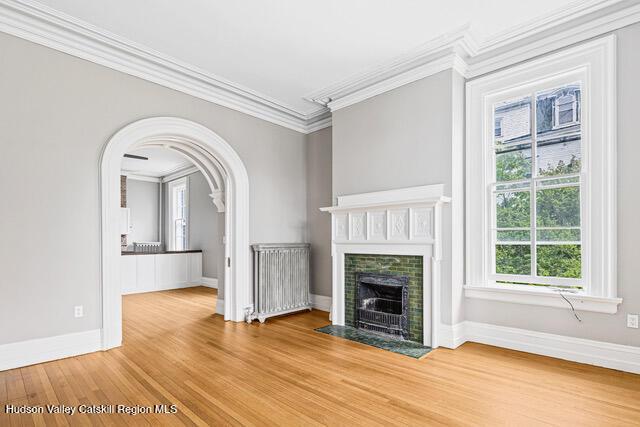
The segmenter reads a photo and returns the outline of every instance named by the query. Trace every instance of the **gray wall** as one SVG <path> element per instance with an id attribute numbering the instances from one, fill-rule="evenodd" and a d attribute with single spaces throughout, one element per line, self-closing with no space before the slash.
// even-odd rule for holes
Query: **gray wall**
<path id="1" fill-rule="evenodd" d="M 331 239 L 331 214 L 320 212 L 318 208 L 332 205 L 332 194 L 331 181 L 332 169 L 331 165 L 332 159 L 332 128 L 326 128 L 308 135 L 307 146 L 307 206 L 308 240 L 311 245 L 311 258 L 310 262 L 311 276 L 311 293 L 326 296 L 331 296 L 332 288 Z"/>
<path id="2" fill-rule="evenodd" d="M 452 193 L 452 128 L 454 71 L 444 71 L 337 111 L 333 115 L 333 132 L 332 175 L 333 197 L 349 194 L 393 189 L 421 185 L 443 183 L 446 196 Z M 451 300 L 451 208 L 445 205 L 443 216 L 442 300 L 442 321 L 448 324 L 452 323 Z M 463 85 L 459 78 L 454 84 Z"/>
<path id="3" fill-rule="evenodd" d="M 127 239 L 129 245 L 132 246 L 133 242 L 141 242 L 158 241 L 159 221 L 159 184 L 151 182 L 129 179 L 127 179 L 127 206 L 130 210 L 132 230 Z"/>
<path id="4" fill-rule="evenodd" d="M 0 68 L 0 92 L 4 101 L 0 103 L 0 179 L 6 183 L 15 182 L 15 177 L 20 175 L 19 185 L 3 185 L 3 196 L 12 203 L 0 203 L 0 324 L 21 326 L 0 328 L 0 344 L 101 328 L 100 278 L 100 189 L 99 173 L 100 157 L 109 138 L 120 129 L 133 121 L 153 116 L 178 116 L 200 123 L 217 133 L 235 149 L 247 168 L 250 182 L 250 242 L 301 242 L 306 240 L 306 136 L 296 132 L 14 37 L 0 33 L 2 64 Z M 72 308 L 83 304 L 85 316 L 75 320 Z"/>
<path id="5" fill-rule="evenodd" d="M 637 188 L 637 184 L 640 180 L 640 167 L 638 169 L 640 124 L 638 117 L 638 101 L 640 97 L 640 52 L 637 47 L 640 36 L 640 23 L 618 31 L 617 71 L 618 153 L 617 183 L 618 187 L 618 296 L 624 300 L 617 314 L 611 315 L 586 312 L 579 312 L 582 322 L 578 322 L 568 310 L 470 299 L 466 300 L 466 316 L 467 320 L 487 323 L 628 345 L 640 346 L 640 330 L 626 328 L 626 313 L 640 313 L 640 287 L 638 280 L 640 276 L 640 263 L 637 258 L 640 238 L 640 227 L 638 221 L 638 212 L 640 212 L 640 192 Z"/>
<path id="6" fill-rule="evenodd" d="M 341 195 L 391 189 L 435 183 L 445 183 L 445 193 L 451 192 L 450 150 L 451 130 L 451 71 L 444 71 L 437 74 L 334 112 L 333 117 L 333 164 L 332 177 L 334 198 Z"/>
<path id="7" fill-rule="evenodd" d="M 210 278 L 218 278 L 218 257 L 224 257 L 224 249 L 222 246 L 222 237 L 224 234 L 224 213 L 219 213 L 209 197 L 211 190 L 201 171 L 188 176 L 189 182 L 189 243 L 190 249 L 201 249 L 203 252 L 203 276 Z"/>

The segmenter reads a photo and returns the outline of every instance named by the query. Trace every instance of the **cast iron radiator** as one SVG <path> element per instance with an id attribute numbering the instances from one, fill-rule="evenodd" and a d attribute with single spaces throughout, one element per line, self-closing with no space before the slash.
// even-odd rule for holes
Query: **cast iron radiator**
<path id="1" fill-rule="evenodd" d="M 309 260 L 310 244 L 252 244 L 254 255 L 254 312 L 246 317 L 248 322 L 256 318 L 263 323 L 267 317 L 275 316 L 300 310 L 311 309 L 309 287 Z"/>

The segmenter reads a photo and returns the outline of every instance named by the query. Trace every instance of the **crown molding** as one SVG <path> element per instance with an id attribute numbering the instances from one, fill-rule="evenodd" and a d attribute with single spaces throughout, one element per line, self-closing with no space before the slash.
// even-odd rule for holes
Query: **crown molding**
<path id="1" fill-rule="evenodd" d="M 137 171 L 125 169 L 122 170 L 122 175 L 126 176 L 129 179 L 152 182 L 163 183 L 172 181 L 183 177 L 201 171 L 189 161 L 180 165 L 157 173 L 153 175 L 144 174 Z"/>
<path id="2" fill-rule="evenodd" d="M 331 126 L 331 112 L 448 69 L 454 70 L 466 78 L 473 78 L 606 33 L 640 21 L 640 3 L 628 0 L 590 0 L 571 3 L 565 7 L 480 42 L 468 25 L 430 41 L 411 51 L 388 62 L 307 95 L 303 98 L 320 105 L 315 111 L 306 114 L 269 97 L 94 26 L 31 0 L 0 0 L 0 31 L 181 92 L 305 134 Z"/>
<path id="3" fill-rule="evenodd" d="M 326 116 L 329 112 L 324 106 L 309 114 L 300 112 L 276 100 L 144 46 L 133 42 L 32 0 L 0 0 L 0 31 L 113 69 L 264 120 L 303 133 L 308 133 L 331 125 L 331 121 Z"/>
<path id="4" fill-rule="evenodd" d="M 306 129 L 307 134 L 326 128 L 332 126 L 332 118 L 331 111 L 325 106 L 316 112 L 308 118 Z"/>
<path id="5" fill-rule="evenodd" d="M 640 4 L 636 1 L 614 0 L 590 0 L 571 3 L 565 7 L 480 42 L 468 26 L 459 29 L 429 42 L 410 52 L 362 73 L 307 95 L 305 99 L 328 107 L 332 112 L 388 91 L 448 69 L 454 70 L 464 77 L 470 79 L 590 39 L 640 21 Z"/>
<path id="6" fill-rule="evenodd" d="M 529 21 L 499 33 L 483 41 L 478 47 L 477 55 L 490 51 L 551 29 L 589 14 L 614 5 L 621 2 L 623 0 L 579 0 L 547 13 Z"/>
<path id="7" fill-rule="evenodd" d="M 332 112 L 357 103 L 372 97 L 446 70 L 453 69 L 464 75 L 466 74 L 466 63 L 457 53 L 449 53 L 444 56 L 436 59 L 432 59 L 425 63 L 397 74 L 368 85 L 364 84 L 362 88 L 356 90 L 341 97 L 328 96 L 332 100 L 327 103 L 327 106 Z"/>
<path id="8" fill-rule="evenodd" d="M 176 180 L 192 174 L 201 171 L 197 167 L 192 165 L 166 174 L 160 178 L 161 182 L 164 183 Z"/>
<path id="9" fill-rule="evenodd" d="M 121 174 L 127 177 L 127 179 L 128 179 L 147 182 L 157 183 L 161 183 L 162 179 L 158 177 L 150 176 L 136 173 L 125 170 L 123 170 Z"/>
<path id="10" fill-rule="evenodd" d="M 462 73 L 466 73 L 466 64 L 462 58 L 474 54 L 477 50 L 477 44 L 475 38 L 470 34 L 468 25 L 430 41 L 409 52 L 398 57 L 389 62 L 381 64 L 369 70 L 309 94 L 303 98 L 327 106 L 332 112 L 393 89 L 447 69 L 455 69 Z"/>
<path id="11" fill-rule="evenodd" d="M 476 57 L 467 59 L 468 69 L 466 77 L 470 79 L 522 62 L 530 60 L 534 58 L 611 32 L 635 23 L 640 22 L 640 3 L 614 0 L 599 2 L 608 6 L 586 15 L 577 13 L 578 17 L 568 21 L 559 19 L 556 23 L 538 27 L 534 30 L 527 31 L 523 30 L 518 34 L 512 33 L 516 41 L 508 45 L 501 45 L 498 39 L 488 41 L 481 46 Z M 497 46 L 490 50 L 488 46 Z"/>

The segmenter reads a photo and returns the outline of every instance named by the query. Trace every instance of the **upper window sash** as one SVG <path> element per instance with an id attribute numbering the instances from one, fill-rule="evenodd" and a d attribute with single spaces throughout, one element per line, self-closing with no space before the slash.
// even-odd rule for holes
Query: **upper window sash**
<path id="1" fill-rule="evenodd" d="M 580 287 L 582 293 L 592 293 L 588 265 L 586 258 L 590 251 L 589 235 L 584 230 L 588 229 L 588 217 L 584 214 L 589 210 L 588 199 L 582 190 L 587 186 L 588 170 L 585 160 L 589 155 L 589 143 L 587 133 L 582 128 L 581 137 L 581 148 L 582 166 L 579 173 L 549 176 L 539 175 L 536 160 L 537 139 L 536 95 L 547 90 L 580 82 L 582 91 L 586 91 L 583 83 L 587 78 L 585 70 L 578 69 L 556 74 L 552 76 L 539 78 L 517 86 L 512 86 L 506 90 L 498 91 L 485 98 L 482 114 L 486 126 L 483 141 L 483 156 L 486 162 L 484 182 L 486 183 L 484 193 L 489 195 L 484 203 L 486 211 L 484 228 L 486 237 L 485 248 L 485 285 L 494 285 L 498 282 L 523 283 L 565 287 Z M 580 218 L 581 278 L 573 278 L 542 276 L 537 275 L 537 259 L 536 254 L 538 229 L 535 218 L 535 201 L 539 182 L 565 178 L 578 177 L 580 192 Z M 528 275 L 496 273 L 496 234 L 493 230 L 496 226 L 496 209 L 494 197 L 497 187 L 502 187 L 506 191 L 528 192 L 531 210 L 529 228 L 530 235 L 528 240 L 530 263 L 530 270 Z M 530 106 L 529 130 L 525 136 L 531 150 L 531 174 L 529 178 L 512 181 L 496 181 L 496 168 L 495 137 L 491 124 L 495 123 L 494 107 L 502 102 L 528 98 Z M 582 101 L 585 112 L 589 109 L 584 103 L 588 96 L 584 96 Z M 516 190 L 517 184 L 527 184 Z"/>
<path id="2" fill-rule="evenodd" d="M 538 150 L 542 148 L 546 137 L 543 123 L 541 128 L 537 122 L 539 117 L 537 110 L 539 101 L 543 106 L 548 93 L 557 87 L 563 90 L 581 90 L 582 84 L 580 74 L 567 73 L 554 79 L 546 79 L 496 95 L 486 102 L 483 113 L 487 120 L 494 122 L 494 131 L 489 130 L 483 147 L 487 161 L 487 180 L 490 192 L 487 215 L 489 242 L 487 249 L 487 283 L 505 282 L 566 287 L 578 287 L 587 292 L 589 287 L 587 266 L 583 259 L 588 250 L 588 244 L 582 231 L 585 226 L 585 219 L 583 214 L 587 209 L 585 198 L 580 191 L 587 179 L 587 173 L 569 173 L 553 175 L 544 175 L 539 172 L 545 166 L 538 163 Z M 570 187 L 578 187 L 580 219 L 577 228 L 581 239 L 568 242 L 538 240 L 538 231 L 549 230 L 549 227 L 539 226 L 536 202 L 539 192 Z M 497 221 L 497 196 L 527 192 L 529 207 L 528 227 L 517 228 L 524 234 L 522 241 L 505 241 L 497 239 L 500 233 L 513 232 L 513 228 L 500 227 Z M 580 253 L 580 278 L 574 278 L 550 275 L 540 275 L 539 256 L 543 247 L 562 244 L 566 246 L 577 246 Z M 497 162 L 498 156 L 508 155 L 512 152 L 530 153 L 527 178 L 498 181 L 497 172 L 498 167 Z M 521 246 L 524 250 L 523 255 L 530 258 L 527 274 L 507 274 L 497 271 L 497 262 L 496 253 L 499 247 L 516 249 Z M 517 145 L 514 150 L 504 149 L 506 142 L 500 137 L 506 137 L 502 131 L 499 136 L 495 129 L 504 118 L 510 118 L 514 124 L 510 127 Z M 579 129 L 579 160 L 587 149 Z M 552 126 L 551 132 L 556 132 L 556 127 Z M 554 109 L 557 99 L 553 99 Z M 555 111 L 547 112 L 555 116 Z M 551 125 L 556 120 L 551 117 Z M 489 138 L 491 132 L 495 137 Z"/>

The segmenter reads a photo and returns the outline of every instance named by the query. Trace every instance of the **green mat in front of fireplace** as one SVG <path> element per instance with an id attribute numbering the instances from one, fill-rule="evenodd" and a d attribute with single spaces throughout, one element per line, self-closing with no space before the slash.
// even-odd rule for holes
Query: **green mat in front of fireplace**
<path id="1" fill-rule="evenodd" d="M 420 359 L 433 349 L 414 342 L 391 338 L 374 332 L 367 331 L 349 326 L 340 326 L 328 325 L 328 326 L 317 328 L 316 331 L 330 335 L 335 336 L 392 352 L 417 359 Z"/>

